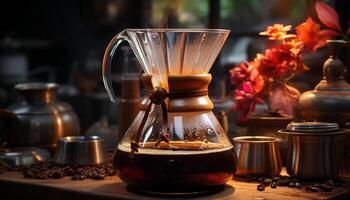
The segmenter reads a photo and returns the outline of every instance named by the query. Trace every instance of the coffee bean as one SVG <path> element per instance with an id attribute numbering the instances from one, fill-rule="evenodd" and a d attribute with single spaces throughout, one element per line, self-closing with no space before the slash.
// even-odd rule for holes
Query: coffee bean
<path id="1" fill-rule="evenodd" d="M 272 182 L 270 186 L 270 187 L 275 189 L 276 187 L 277 189 L 277 184 L 274 182 Z"/>
<path id="2" fill-rule="evenodd" d="M 308 186 L 310 185 L 304 187 L 306 188 L 303 188 L 307 191 L 311 191 L 311 187 L 313 186 Z"/>
<path id="3" fill-rule="evenodd" d="M 269 186 L 270 185 L 272 181 L 270 179 L 266 179 L 260 184 L 263 184 L 265 186 Z"/>
<path id="4" fill-rule="evenodd" d="M 258 186 L 257 184 L 257 189 L 258 191 L 262 191 L 265 190 L 265 186 L 261 184 L 259 184 Z"/>
<path id="5" fill-rule="evenodd" d="M 319 192 L 319 189 L 316 187 L 311 186 L 311 192 Z"/>
<path id="6" fill-rule="evenodd" d="M 275 177 L 271 179 L 273 182 L 277 183 L 277 181 L 281 178 L 279 177 Z"/>
<path id="7" fill-rule="evenodd" d="M 265 179 L 266 178 L 260 177 L 258 180 L 259 183 L 262 183 Z"/>
<path id="8" fill-rule="evenodd" d="M 296 183 L 294 182 L 290 182 L 289 185 L 289 187 L 294 188 L 296 187 Z"/>
<path id="9" fill-rule="evenodd" d="M 326 183 L 328 186 L 335 187 L 335 184 L 333 180 L 327 180 Z"/>
<path id="10" fill-rule="evenodd" d="M 98 180 L 103 180 L 105 178 L 104 174 L 95 174 L 97 175 L 93 176 L 93 179 Z"/>
<path id="11" fill-rule="evenodd" d="M 316 187 L 312 186 L 308 185 L 309 186 L 305 186 L 305 190 L 308 191 L 314 192 L 318 192 L 320 190 Z"/>
<path id="12" fill-rule="evenodd" d="M 52 178 L 57 179 L 59 179 L 63 177 L 63 174 L 58 171 L 54 171 L 56 172 L 52 173 Z"/>
<path id="13" fill-rule="evenodd" d="M 303 188 L 302 184 L 301 184 L 298 182 L 296 182 L 295 185 L 296 188 L 301 189 Z"/>

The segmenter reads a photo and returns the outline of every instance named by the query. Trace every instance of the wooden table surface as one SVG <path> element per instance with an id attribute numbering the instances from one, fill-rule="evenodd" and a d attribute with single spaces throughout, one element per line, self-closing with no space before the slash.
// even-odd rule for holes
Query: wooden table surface
<path id="1" fill-rule="evenodd" d="M 223 191 L 217 193 L 204 196 L 186 197 L 173 197 L 169 198 L 161 197 L 153 197 L 145 196 L 133 193 L 127 190 L 126 185 L 122 183 L 118 177 L 108 177 L 104 180 L 92 180 L 88 179 L 81 181 L 73 181 L 68 177 L 56 180 L 54 179 L 45 180 L 27 179 L 23 178 L 22 174 L 18 172 L 7 172 L 0 175 L 0 199 L 16 199 L 20 198 L 33 199 L 48 199 L 53 200 L 58 199 L 62 200 L 75 199 L 87 200 L 92 199 L 145 200 L 172 199 L 185 199 L 206 200 L 210 199 L 217 200 L 224 200 L 247 199 L 258 200 L 269 199 L 274 200 L 287 199 L 291 200 L 296 199 L 350 199 L 350 185 L 347 184 L 342 187 L 336 188 L 331 192 L 308 192 L 294 188 L 282 187 L 275 189 L 268 188 L 264 191 L 257 191 L 256 189 L 257 183 L 240 182 L 235 180 L 231 180 Z"/>

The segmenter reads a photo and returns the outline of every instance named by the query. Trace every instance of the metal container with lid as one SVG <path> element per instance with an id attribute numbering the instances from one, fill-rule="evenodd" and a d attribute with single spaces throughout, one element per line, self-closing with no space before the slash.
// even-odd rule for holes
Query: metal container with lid
<path id="1" fill-rule="evenodd" d="M 73 108 L 68 104 L 57 100 L 56 95 L 59 85 L 55 83 L 24 83 L 15 85 L 15 90 L 18 94 L 18 100 L 6 108 L 6 110 L 0 108 L 0 134 L 2 137 L 0 140 L 4 140 L 8 144 L 10 148 L 23 147 L 37 147 L 46 149 L 53 153 L 55 151 L 58 138 L 64 136 L 70 136 L 79 135 L 80 131 L 80 125 L 78 117 L 73 110 Z"/>
<path id="2" fill-rule="evenodd" d="M 338 40 L 328 40 L 327 45 L 330 50 L 330 56 L 324 64 L 323 69 L 323 78 L 315 88 L 316 89 L 304 92 L 299 98 L 296 108 L 296 112 L 295 121 L 317 121 L 338 123 L 341 128 L 350 128 L 350 84 L 347 83 L 344 76 L 346 71 L 346 67 L 339 58 L 338 54 L 343 47 L 347 47 L 350 43 L 348 41 Z M 348 134 L 345 139 L 345 168 L 346 176 L 350 176 L 350 137 Z"/>
<path id="3" fill-rule="evenodd" d="M 292 122 L 283 130 L 278 131 L 286 136 L 288 145 L 287 158 L 287 173 L 291 176 L 295 176 L 302 179 L 309 179 L 313 180 L 318 179 L 329 179 L 341 176 L 343 172 L 343 164 L 344 142 L 345 134 L 350 131 L 346 129 L 340 129 L 337 123 L 317 122 Z"/>

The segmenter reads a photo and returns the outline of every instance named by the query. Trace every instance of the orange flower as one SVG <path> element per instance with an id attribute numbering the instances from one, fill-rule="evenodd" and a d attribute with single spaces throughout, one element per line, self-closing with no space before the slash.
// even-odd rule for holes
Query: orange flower
<path id="1" fill-rule="evenodd" d="M 308 50 L 312 52 L 316 51 L 317 49 L 322 47 L 326 45 L 326 41 L 338 35 L 339 34 L 335 31 L 327 29 L 325 30 L 320 30 L 321 26 L 315 22 L 310 18 L 308 18 L 305 22 L 296 27 L 297 37 L 297 39 L 304 43 L 307 49 Z"/>
<path id="2" fill-rule="evenodd" d="M 268 38 L 271 40 L 283 40 L 287 38 L 293 38 L 296 36 L 293 34 L 287 34 L 287 32 L 291 30 L 292 26 L 290 25 L 285 26 L 282 24 L 275 24 L 272 26 L 268 26 L 266 31 L 258 33 L 261 35 L 265 35 L 270 37 Z"/>

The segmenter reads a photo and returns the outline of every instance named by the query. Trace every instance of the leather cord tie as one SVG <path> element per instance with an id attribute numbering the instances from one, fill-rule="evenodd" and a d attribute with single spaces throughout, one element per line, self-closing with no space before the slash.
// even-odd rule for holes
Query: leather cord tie
<path id="1" fill-rule="evenodd" d="M 131 151 L 134 152 L 138 152 L 139 146 L 140 148 L 139 143 L 141 136 L 142 131 L 147 121 L 152 105 L 152 104 L 157 105 L 161 105 L 162 113 L 162 128 L 159 134 L 159 139 L 156 144 L 158 146 L 160 142 L 164 141 L 168 143 L 169 142 L 168 127 L 168 112 L 165 100 L 168 98 L 172 99 L 187 98 L 203 96 L 208 95 L 208 90 L 200 90 L 188 92 L 170 92 L 169 94 L 165 88 L 161 87 L 156 87 L 150 92 L 148 92 L 150 102 L 148 105 L 146 110 L 139 127 L 137 131 L 135 140 L 131 142 Z"/>

